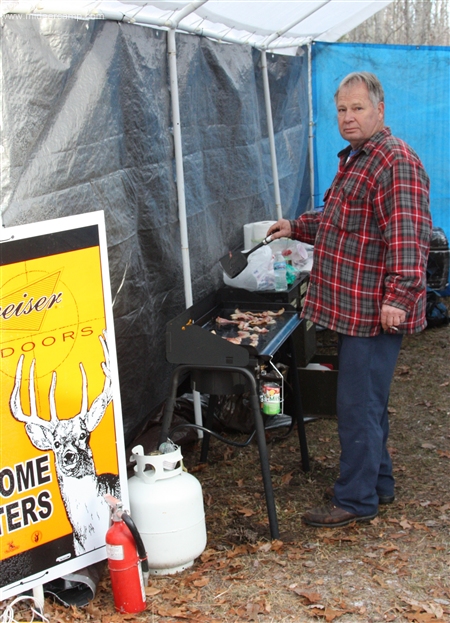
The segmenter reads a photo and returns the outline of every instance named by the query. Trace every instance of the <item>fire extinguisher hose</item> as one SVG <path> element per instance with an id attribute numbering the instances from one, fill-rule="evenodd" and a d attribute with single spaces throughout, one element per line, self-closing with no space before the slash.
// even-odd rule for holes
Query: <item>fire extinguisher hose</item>
<path id="1" fill-rule="evenodd" d="M 142 570 L 143 574 L 149 574 L 149 568 L 147 554 L 145 547 L 140 534 L 135 524 L 130 516 L 124 511 L 121 518 L 130 531 L 135 541 L 139 557 L 142 564 Z"/>

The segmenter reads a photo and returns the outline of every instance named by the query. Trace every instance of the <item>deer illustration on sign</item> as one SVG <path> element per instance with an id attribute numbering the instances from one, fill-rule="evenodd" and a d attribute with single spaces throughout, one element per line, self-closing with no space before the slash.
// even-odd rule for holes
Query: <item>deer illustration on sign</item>
<path id="1" fill-rule="evenodd" d="M 25 424 L 26 432 L 32 444 L 40 450 L 52 450 L 54 454 L 56 473 L 61 495 L 69 521 L 72 527 L 74 549 L 77 556 L 102 546 L 109 526 L 109 508 L 103 497 L 107 492 L 115 497 L 120 497 L 119 476 L 111 473 L 97 475 L 92 452 L 89 444 L 90 434 L 98 425 L 113 397 L 108 347 L 105 330 L 100 338 L 105 359 L 101 364 L 105 377 L 103 389 L 88 409 L 88 386 L 86 374 L 82 362 L 80 366 L 82 381 L 82 396 L 80 413 L 68 419 L 58 419 L 55 396 L 57 372 L 53 371 L 49 395 L 50 421 L 42 419 L 37 412 L 34 377 L 35 359 L 31 362 L 29 385 L 30 415 L 26 415 L 23 410 L 20 397 L 24 354 L 20 357 L 17 367 L 14 386 L 10 399 L 10 407 L 13 418 Z"/>

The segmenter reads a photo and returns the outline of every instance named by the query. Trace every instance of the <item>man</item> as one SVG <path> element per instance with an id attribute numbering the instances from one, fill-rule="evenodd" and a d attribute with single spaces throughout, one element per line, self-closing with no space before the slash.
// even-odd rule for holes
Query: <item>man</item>
<path id="1" fill-rule="evenodd" d="M 339 363 L 337 401 L 338 429 L 341 447 L 340 474 L 333 487 L 327 489 L 330 504 L 306 512 L 303 519 L 309 525 L 334 527 L 375 518 L 379 505 L 394 501 L 394 481 L 391 461 L 386 445 L 389 429 L 387 410 L 390 386 L 403 335 L 421 331 L 425 328 L 426 284 L 426 267 L 431 229 L 429 206 L 429 179 L 416 153 L 403 141 L 394 137 L 384 123 L 384 96 L 381 84 L 373 73 L 350 73 L 341 83 L 335 95 L 340 135 L 351 144 L 337 155 L 340 159 L 337 173 L 330 188 L 325 194 L 323 212 L 306 212 L 293 222 L 282 218 L 267 231 L 273 238 L 288 237 L 314 244 L 314 261 L 303 312 L 305 318 L 337 332 Z"/>

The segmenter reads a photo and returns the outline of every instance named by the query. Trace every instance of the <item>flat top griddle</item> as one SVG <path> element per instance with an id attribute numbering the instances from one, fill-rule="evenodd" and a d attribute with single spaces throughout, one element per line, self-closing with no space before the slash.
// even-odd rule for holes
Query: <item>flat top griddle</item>
<path id="1" fill-rule="evenodd" d="M 166 357 L 169 362 L 180 364 L 226 365 L 243 366 L 251 365 L 259 358 L 270 359 L 301 322 L 298 312 L 293 306 L 276 302 L 262 301 L 260 297 L 255 297 L 243 290 L 242 298 L 236 297 L 236 291 L 229 292 L 224 288 L 208 296 L 183 312 L 166 325 Z M 268 333 L 259 334 L 257 346 L 252 346 L 249 339 L 244 339 L 241 344 L 234 344 L 223 338 L 237 336 L 237 325 L 219 325 L 215 322 L 217 317 L 229 319 L 238 308 L 241 312 L 260 312 L 269 311 L 278 312 L 283 306 L 284 310 L 282 315 L 274 317 L 275 323 L 267 325 Z M 229 300 L 231 295 L 234 300 Z"/>

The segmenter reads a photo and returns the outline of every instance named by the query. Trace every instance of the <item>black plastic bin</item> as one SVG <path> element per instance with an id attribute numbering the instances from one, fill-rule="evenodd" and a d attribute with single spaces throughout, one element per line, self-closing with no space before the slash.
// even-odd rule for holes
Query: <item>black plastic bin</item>
<path id="1" fill-rule="evenodd" d="M 327 367 L 330 366 L 327 370 L 308 369 L 307 367 L 299 367 L 298 370 L 303 411 L 306 416 L 328 417 L 336 415 L 337 411 L 336 406 L 337 388 L 338 366 L 338 359 L 337 355 L 315 355 L 309 363 L 317 363 Z"/>
<path id="2" fill-rule="evenodd" d="M 448 284 L 450 267 L 450 253 L 448 240 L 442 228 L 436 227 L 432 231 L 432 235 L 430 245 L 430 250 L 427 267 L 427 286 L 435 291 L 444 290 Z"/>

